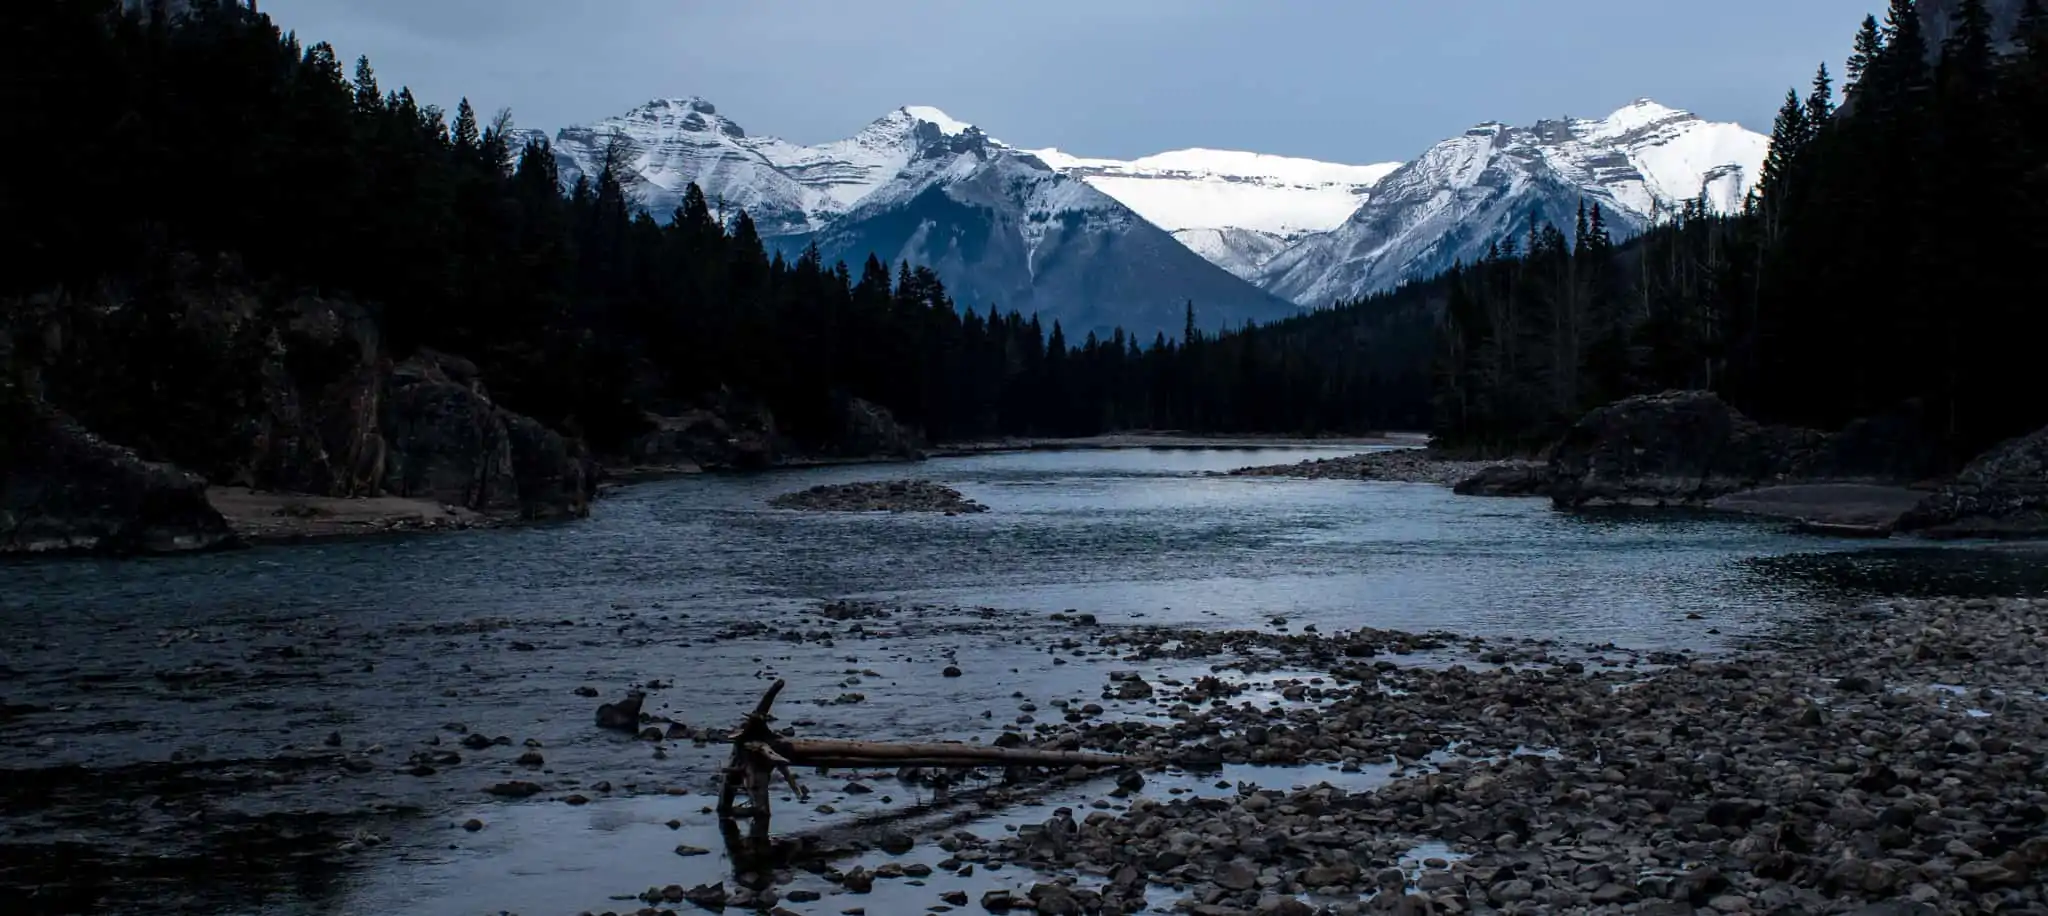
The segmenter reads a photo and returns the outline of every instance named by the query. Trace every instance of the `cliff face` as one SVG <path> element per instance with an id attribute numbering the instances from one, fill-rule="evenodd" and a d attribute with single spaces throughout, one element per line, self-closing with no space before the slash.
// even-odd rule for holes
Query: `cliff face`
<path id="1" fill-rule="evenodd" d="M 474 365 L 459 357 L 425 351 L 394 361 L 369 314 L 353 303 L 309 297 L 278 304 L 242 289 L 194 287 L 153 298 L 146 308 L 131 302 L 47 298 L 6 304 L 14 325 L 3 363 L 7 410 L 23 419 L 0 456 L 0 552 L 72 549 L 130 552 L 210 547 L 225 542 L 226 530 L 204 500 L 209 483 L 335 497 L 401 496 L 424 499 L 501 518 L 548 519 L 587 515 L 599 468 L 583 444 L 492 401 Z"/>

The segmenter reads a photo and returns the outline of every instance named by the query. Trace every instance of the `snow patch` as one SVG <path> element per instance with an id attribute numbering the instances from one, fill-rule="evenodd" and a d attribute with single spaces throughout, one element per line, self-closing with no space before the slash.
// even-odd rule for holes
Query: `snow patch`
<path id="1" fill-rule="evenodd" d="M 966 132 L 972 125 L 951 117 L 938 108 L 929 106 L 904 106 L 901 111 L 920 121 L 937 126 L 943 135 L 955 136 Z"/>

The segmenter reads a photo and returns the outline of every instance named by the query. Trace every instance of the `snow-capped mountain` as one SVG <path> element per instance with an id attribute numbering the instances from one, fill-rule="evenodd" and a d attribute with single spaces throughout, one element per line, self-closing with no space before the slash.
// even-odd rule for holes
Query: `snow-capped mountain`
<path id="1" fill-rule="evenodd" d="M 921 144 L 961 133 L 968 127 L 931 108 L 904 107 L 878 119 L 852 138 L 815 146 L 803 146 L 771 137 L 752 136 L 702 98 L 655 100 L 614 118 L 562 130 L 552 139 L 565 181 L 598 173 L 615 137 L 624 139 L 640 203 L 659 219 L 666 219 L 693 181 L 724 208 L 747 211 L 764 237 L 814 232 L 895 176 L 911 161 Z"/>
<path id="2" fill-rule="evenodd" d="M 1082 179 L 1126 205 L 1210 261 L 1241 277 L 1252 277 L 1265 262 L 1301 235 L 1334 229 L 1365 202 L 1371 187 L 1401 164 L 1350 165 L 1248 152 L 1196 148 L 1166 152 L 1129 161 L 1074 156 L 1056 149 L 1034 150 L 1034 154 L 1057 170 Z"/>
<path id="3" fill-rule="evenodd" d="M 1615 235 L 1632 234 L 1691 200 L 1703 198 L 1718 211 L 1736 210 L 1755 181 L 1768 146 L 1768 138 L 1731 123 L 1715 123 L 1644 99 L 1602 118 L 1544 121 L 1525 128 L 1486 122 L 1437 145 L 1372 186 L 1366 202 L 1337 229 L 1303 239 L 1271 258 L 1253 278 L 1265 289 L 1305 305 L 1324 305 L 1438 273 L 1460 260 L 1474 261 L 1494 242 L 1526 233 L 1532 218 L 1569 228 L 1580 202 L 1601 206 Z"/>
<path id="4" fill-rule="evenodd" d="M 1036 312 L 1047 325 L 1059 320 L 1073 337 L 1118 326 L 1148 337 L 1159 331 L 1179 332 L 1186 302 L 1194 300 L 1201 323 L 1215 328 L 1289 317 L 1299 309 L 1206 261 L 1115 198 L 932 107 L 900 107 L 847 139 L 810 147 L 748 133 L 702 98 L 653 101 L 619 117 L 560 131 L 552 140 L 565 182 L 599 172 L 608 150 L 623 139 L 640 203 L 658 218 L 667 219 L 691 182 L 728 210 L 744 209 L 769 242 L 791 250 L 815 241 L 827 258 L 859 263 L 872 253 L 893 263 L 902 260 L 933 267 L 962 306 Z"/>

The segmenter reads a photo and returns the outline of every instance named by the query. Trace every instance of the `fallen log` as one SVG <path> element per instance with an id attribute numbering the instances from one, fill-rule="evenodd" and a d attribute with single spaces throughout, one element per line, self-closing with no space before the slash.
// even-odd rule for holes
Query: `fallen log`
<path id="1" fill-rule="evenodd" d="M 774 746 L 792 764 L 806 766 L 818 765 L 813 760 L 860 760 L 905 765 L 910 761 L 950 761 L 957 766 L 1008 764 L 1044 766 L 1076 765 L 1093 766 L 1128 766 L 1141 762 L 1130 757 L 1082 752 L 998 747 L 960 743 L 901 743 L 824 739 L 781 739 Z"/>
<path id="2" fill-rule="evenodd" d="M 790 738 L 775 733 L 768 724 L 773 718 L 769 710 L 786 683 L 777 679 L 728 739 L 735 746 L 724 771 L 717 811 L 722 819 L 734 818 L 742 812 L 737 803 L 743 790 L 749 800 L 744 812 L 756 819 L 758 829 L 765 831 L 773 775 L 780 773 L 800 799 L 808 796 L 789 770 L 794 766 L 842 769 L 858 769 L 877 766 L 967 769 L 1000 766 L 1069 767 L 1126 767 L 1150 762 L 1142 758 L 1084 752 L 1002 747 L 949 742 L 899 743 L 852 740 Z"/>

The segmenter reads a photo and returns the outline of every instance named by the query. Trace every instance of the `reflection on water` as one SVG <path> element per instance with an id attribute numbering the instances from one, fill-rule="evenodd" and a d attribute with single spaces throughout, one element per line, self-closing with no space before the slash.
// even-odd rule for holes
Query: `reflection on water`
<path id="1" fill-rule="evenodd" d="M 576 828 L 576 844 L 670 832 L 661 823 L 602 821 L 619 808 L 591 785 L 617 782 L 619 799 L 706 788 L 719 755 L 683 742 L 655 758 L 647 744 L 591 729 L 592 687 L 606 696 L 650 684 L 650 708 L 700 727 L 733 723 L 771 675 L 789 679 L 788 716 L 811 736 L 884 738 L 978 737 L 1000 726 L 1018 699 L 1093 694 L 1116 659 L 1048 653 L 1065 631 L 1046 612 L 1075 608 L 1112 625 L 1132 621 L 1230 628 L 1373 627 L 1555 637 L 1569 642 L 1707 649 L 1771 631 L 1847 594 L 2037 588 L 2044 575 L 2028 554 L 1812 540 L 1767 522 L 1665 513 L 1557 514 L 1544 501 L 1465 498 L 1425 485 L 1206 476 L 1205 472 L 1342 454 L 1345 450 L 1043 452 L 938 460 L 915 467 L 848 467 L 676 480 L 633 487 L 601 501 L 590 520 L 566 525 L 316 544 L 134 562 L 75 560 L 0 565 L 0 861 L 0 885 L 76 880 L 54 863 L 86 853 L 109 874 L 148 861 L 197 881 L 229 828 L 289 814 L 282 839 L 259 830 L 260 848 L 290 848 L 323 816 L 394 833 L 393 852 L 356 859 L 369 897 L 399 908 L 409 886 L 459 873 L 469 883 L 534 861 L 501 848 Z M 817 514 L 768 509 L 768 497 L 815 484 L 911 475 L 933 478 L 992 508 L 980 516 Z M 826 640 L 804 636 L 815 600 L 863 596 L 926 607 Z M 315 897 L 295 859 L 270 877 L 231 870 L 229 896 L 253 905 L 261 885 L 288 911 Z M 469 731 L 510 738 L 424 776 L 406 775 L 405 760 L 454 747 Z M 529 802 L 487 802 L 482 785 L 532 777 L 549 789 Z M 535 829 L 449 834 L 471 809 Z M 512 763 L 528 740 L 540 746 L 547 768 L 535 773 Z M 624 888 L 603 886 L 565 894 L 591 905 Z M 571 788 L 599 799 L 586 810 L 561 805 Z M 199 775 L 148 775 L 171 760 Z M 326 759 L 304 775 L 276 761 Z M 694 812 L 699 798 L 643 804 Z M 335 770 L 333 756 L 369 762 L 363 770 Z M 858 705 L 819 705 L 858 692 Z M 937 677 L 951 663 L 968 676 Z"/>

